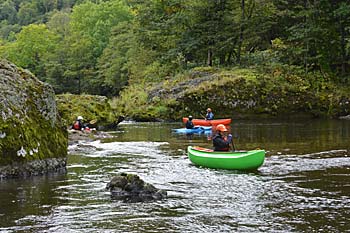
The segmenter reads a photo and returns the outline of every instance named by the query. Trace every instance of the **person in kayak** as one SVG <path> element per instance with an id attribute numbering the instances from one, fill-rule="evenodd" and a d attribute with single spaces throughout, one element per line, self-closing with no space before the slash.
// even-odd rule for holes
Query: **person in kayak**
<path id="1" fill-rule="evenodd" d="M 188 120 L 186 123 L 186 128 L 189 129 L 193 129 L 194 127 L 194 123 L 192 121 L 193 117 L 191 115 L 190 117 L 189 115 Z"/>
<path id="2" fill-rule="evenodd" d="M 207 108 L 207 112 L 205 118 L 207 120 L 213 120 L 214 119 L 214 115 L 211 109 L 212 108 Z"/>
<path id="3" fill-rule="evenodd" d="M 81 121 L 83 121 L 83 117 L 82 116 L 78 116 L 76 120 L 72 126 L 72 129 L 79 130 L 83 130 L 84 128 L 83 122 Z"/>
<path id="4" fill-rule="evenodd" d="M 231 142 L 232 142 L 232 135 L 230 134 L 228 134 L 226 138 L 225 134 L 226 134 L 228 130 L 227 129 L 224 124 L 220 124 L 216 126 L 216 130 L 217 132 L 215 136 L 214 134 L 213 141 L 214 151 L 229 151 Z"/>

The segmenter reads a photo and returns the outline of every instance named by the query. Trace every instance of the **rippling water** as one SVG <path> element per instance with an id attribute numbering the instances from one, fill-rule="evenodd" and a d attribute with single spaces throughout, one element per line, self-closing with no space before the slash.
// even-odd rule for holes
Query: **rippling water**
<path id="1" fill-rule="evenodd" d="M 170 129 L 181 127 L 180 124 L 145 123 L 121 125 L 113 134 L 117 136 L 116 140 L 95 141 L 71 146 L 67 169 L 67 173 L 21 180 L 12 180 L 0 181 L 0 232 L 242 232 L 346 232 L 350 230 L 347 218 L 350 216 L 350 164 L 349 151 L 350 121 L 274 122 L 268 121 L 260 122 L 236 121 L 231 127 L 237 149 L 246 149 L 263 148 L 268 152 L 264 165 L 256 172 L 252 173 L 199 168 L 192 165 L 186 155 L 186 147 L 190 145 L 211 146 L 210 134 L 192 135 L 173 134 Z M 126 203 L 112 199 L 109 192 L 105 190 L 106 183 L 118 172 L 124 172 L 136 174 L 146 181 L 168 192 L 168 198 L 161 201 L 142 203 Z"/>

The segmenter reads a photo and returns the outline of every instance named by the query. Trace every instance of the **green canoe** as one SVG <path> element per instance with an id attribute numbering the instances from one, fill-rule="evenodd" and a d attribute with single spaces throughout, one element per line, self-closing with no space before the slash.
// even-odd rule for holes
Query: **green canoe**
<path id="1" fill-rule="evenodd" d="M 195 147 L 189 146 L 188 149 L 188 156 L 191 162 L 199 166 L 217 169 L 240 170 L 255 170 L 260 167 L 263 163 L 265 158 L 265 150 L 238 151 L 234 152 L 219 152 L 204 148 L 199 147 Z"/>

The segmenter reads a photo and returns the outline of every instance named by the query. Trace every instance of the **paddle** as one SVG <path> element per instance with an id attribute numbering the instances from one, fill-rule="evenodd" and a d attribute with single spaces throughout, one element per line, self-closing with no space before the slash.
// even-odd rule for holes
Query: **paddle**
<path id="1" fill-rule="evenodd" d="M 90 121 L 89 124 L 93 125 L 94 124 L 97 122 L 97 119 L 94 119 Z"/>
<path id="2" fill-rule="evenodd" d="M 231 138 L 232 150 L 233 152 L 236 151 L 235 145 L 234 145 L 233 141 L 233 137 Z"/>

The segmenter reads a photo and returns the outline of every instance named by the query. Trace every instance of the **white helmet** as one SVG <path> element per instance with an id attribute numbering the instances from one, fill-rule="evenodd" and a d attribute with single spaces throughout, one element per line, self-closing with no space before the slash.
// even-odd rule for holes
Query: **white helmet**
<path id="1" fill-rule="evenodd" d="M 78 116 L 77 119 L 78 120 L 83 120 L 83 117 L 82 116 Z"/>

